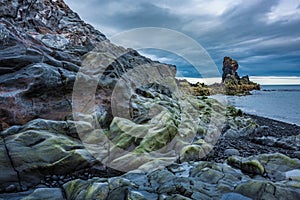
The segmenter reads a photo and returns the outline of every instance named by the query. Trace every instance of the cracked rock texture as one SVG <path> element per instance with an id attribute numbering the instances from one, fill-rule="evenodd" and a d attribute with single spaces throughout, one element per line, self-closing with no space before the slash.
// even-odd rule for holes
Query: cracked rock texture
<path id="1" fill-rule="evenodd" d="M 84 22 L 61 0 L 34 0 L 30 1 L 12 0 L 1 0 L 0 5 L 0 172 L 0 199 L 198 199 L 300 199 L 300 161 L 281 154 L 265 154 L 254 156 L 247 156 L 232 147 L 222 158 L 221 162 L 201 161 L 213 148 L 219 138 L 230 140 L 244 138 L 254 134 L 261 128 L 235 108 L 226 108 L 215 100 L 205 97 L 195 97 L 178 92 L 175 78 L 176 70 L 175 66 L 159 63 L 142 56 L 137 51 L 114 45 L 100 32 Z M 290 151 L 299 151 L 299 136 L 292 135 L 282 139 L 251 137 L 254 142 L 285 148 L 289 143 L 293 142 L 293 147 Z M 129 154 L 105 154 L 100 160 L 94 152 L 102 154 L 101 149 L 106 152 L 125 150 Z M 108 160 L 127 169 L 129 173 L 121 172 L 106 165 Z M 78 80 L 86 81 L 84 85 L 74 99 L 74 86 Z M 95 92 L 90 96 L 89 85 L 96 83 Z M 103 138 L 108 138 L 113 145 L 109 146 Z M 94 150 L 86 148 L 87 141 Z M 94 103 L 87 103 L 91 98 Z M 75 121 L 79 115 L 81 120 Z M 142 79 L 148 77 L 148 82 Z"/>

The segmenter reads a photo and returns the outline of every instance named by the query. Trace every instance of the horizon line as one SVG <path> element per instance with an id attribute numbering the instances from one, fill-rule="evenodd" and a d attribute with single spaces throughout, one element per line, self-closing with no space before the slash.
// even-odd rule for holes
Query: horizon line
<path id="1" fill-rule="evenodd" d="M 249 76 L 249 79 L 252 81 L 257 83 L 261 85 L 300 85 L 300 76 Z M 207 84 L 208 85 L 215 83 L 221 83 L 221 77 L 200 78 L 186 77 L 176 77 L 174 78 L 181 79 L 185 79 L 189 82 L 194 84 L 198 82 Z"/>

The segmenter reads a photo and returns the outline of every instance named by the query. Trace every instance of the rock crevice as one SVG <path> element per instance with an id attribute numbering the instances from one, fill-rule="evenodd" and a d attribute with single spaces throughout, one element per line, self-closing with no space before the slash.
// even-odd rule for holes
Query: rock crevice
<path id="1" fill-rule="evenodd" d="M 15 171 L 18 181 L 19 191 L 22 191 L 23 187 L 22 188 L 20 173 L 16 168 L 14 164 L 14 162 L 9 152 L 9 148 L 7 146 L 6 141 L 4 136 L 1 136 L 1 138 L 3 142 L 5 149 L 5 150 L 7 157 L 9 160 L 11 168 Z M 13 192 L 15 191 L 11 191 L 9 192 Z M 9 187 L 8 185 L 7 187 Z M 16 189 L 17 191 L 17 188 Z"/>

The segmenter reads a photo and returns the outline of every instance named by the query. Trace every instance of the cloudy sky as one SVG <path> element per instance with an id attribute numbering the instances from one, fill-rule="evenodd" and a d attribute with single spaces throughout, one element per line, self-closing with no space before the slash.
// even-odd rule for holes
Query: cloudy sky
<path id="1" fill-rule="evenodd" d="M 300 76 L 300 0 L 212 0 L 208 1 L 204 0 L 151 0 L 153 1 L 143 0 L 134 1 L 130 0 L 88 0 L 84 1 L 72 0 L 64 0 L 68 5 L 81 16 L 81 18 L 94 26 L 109 38 L 121 32 L 136 28 L 149 27 L 159 27 L 174 30 L 184 34 L 198 42 L 209 54 L 220 70 L 224 56 L 229 56 L 238 61 L 240 66 L 239 72 L 242 76 L 248 74 L 252 76 Z M 176 64 L 182 76 L 197 77 L 196 71 L 190 64 L 174 54 L 169 53 L 165 51 L 150 49 L 141 52 L 154 59 L 169 63 Z"/>

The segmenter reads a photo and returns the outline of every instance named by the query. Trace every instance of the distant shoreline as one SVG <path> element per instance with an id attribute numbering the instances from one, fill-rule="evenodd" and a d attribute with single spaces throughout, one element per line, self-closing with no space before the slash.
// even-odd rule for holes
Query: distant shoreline
<path id="1" fill-rule="evenodd" d="M 300 85 L 300 76 L 249 76 L 249 79 L 252 81 L 257 83 L 261 85 Z M 202 78 L 184 77 L 176 77 L 176 79 L 183 80 L 181 79 L 185 79 L 189 82 L 194 84 L 198 82 L 208 84 L 206 85 L 210 85 L 214 83 L 221 83 L 221 77 Z"/>
<path id="2" fill-rule="evenodd" d="M 250 93 L 253 95 L 238 97 L 221 95 L 219 94 L 210 97 L 216 99 L 223 103 L 231 105 L 237 108 L 242 110 L 243 112 L 251 115 L 255 115 L 291 124 L 295 124 L 300 126 L 299 115 L 299 110 L 300 102 L 294 101 L 300 97 L 300 85 L 262 85 L 260 91 L 254 91 Z"/>

